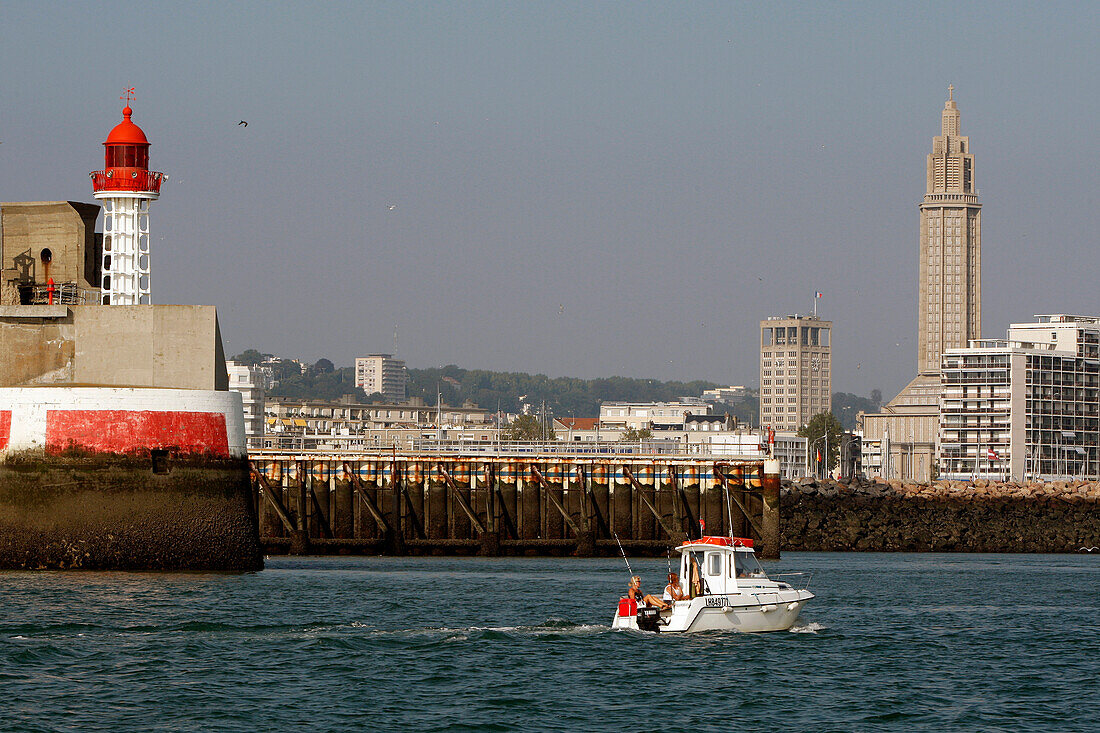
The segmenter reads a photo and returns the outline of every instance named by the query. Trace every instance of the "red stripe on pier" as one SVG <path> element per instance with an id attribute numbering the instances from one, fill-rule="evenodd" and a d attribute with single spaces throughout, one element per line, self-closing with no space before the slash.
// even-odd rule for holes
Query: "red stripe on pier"
<path id="1" fill-rule="evenodd" d="M 0 411 L 0 450 L 5 449 L 9 442 L 12 411 L 8 410 Z"/>
<path id="2" fill-rule="evenodd" d="M 69 448 L 78 448 L 94 452 L 127 453 L 156 448 L 174 448 L 184 453 L 207 453 L 225 457 L 229 455 L 228 438 L 224 414 L 202 412 L 115 410 L 47 410 L 46 443 L 47 451 L 60 451 Z"/>

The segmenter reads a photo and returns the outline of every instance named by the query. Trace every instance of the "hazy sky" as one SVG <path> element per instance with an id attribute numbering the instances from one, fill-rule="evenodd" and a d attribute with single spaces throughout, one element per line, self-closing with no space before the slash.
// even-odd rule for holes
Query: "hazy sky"
<path id="1" fill-rule="evenodd" d="M 1098 91 L 1100 5 L 1061 3 L 565 3 L 5 3 L 0 10 L 0 200 L 92 200 L 87 173 L 102 166 L 102 141 L 120 116 L 122 90 L 137 87 L 134 118 L 152 140 L 151 166 L 172 176 L 152 210 L 154 302 L 216 304 L 228 354 L 252 347 L 313 361 L 323 356 L 345 366 L 358 354 L 391 350 L 396 324 L 399 355 L 415 368 L 442 364 L 587 377 L 621 375 L 756 384 L 760 318 L 812 309 L 814 291 L 823 291 L 819 314 L 834 321 L 834 389 L 866 394 L 877 387 L 890 397 L 915 374 L 918 222 L 927 156 L 951 82 L 973 153 L 983 209 L 983 333 L 1002 337 L 1008 323 L 1051 312 L 1098 314 Z"/>

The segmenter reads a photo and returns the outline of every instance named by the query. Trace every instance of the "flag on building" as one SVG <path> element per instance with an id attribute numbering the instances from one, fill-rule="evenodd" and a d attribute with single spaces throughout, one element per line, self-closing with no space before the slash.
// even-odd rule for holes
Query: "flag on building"
<path id="1" fill-rule="evenodd" d="M 987 457 L 991 460 L 996 459 L 999 457 L 996 451 L 990 446 L 987 450 Z"/>
<path id="2" fill-rule="evenodd" d="M 823 297 L 823 293 L 821 292 L 816 292 L 815 294 L 815 298 L 819 298 Z"/>

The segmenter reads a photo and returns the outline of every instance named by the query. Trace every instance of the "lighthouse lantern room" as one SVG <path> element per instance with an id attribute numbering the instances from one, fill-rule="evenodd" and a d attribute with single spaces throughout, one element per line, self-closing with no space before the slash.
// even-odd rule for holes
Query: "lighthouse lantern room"
<path id="1" fill-rule="evenodd" d="M 132 111 L 129 105 L 133 90 L 129 89 L 125 97 L 127 104 L 123 110 L 123 121 L 113 128 L 104 143 L 105 151 L 105 169 L 90 173 L 95 198 L 102 200 L 104 209 L 102 266 L 102 303 L 110 305 L 151 304 L 150 279 L 149 203 L 159 197 L 160 188 L 167 175 L 149 170 L 148 165 L 150 144 L 140 127 L 131 121 Z"/>

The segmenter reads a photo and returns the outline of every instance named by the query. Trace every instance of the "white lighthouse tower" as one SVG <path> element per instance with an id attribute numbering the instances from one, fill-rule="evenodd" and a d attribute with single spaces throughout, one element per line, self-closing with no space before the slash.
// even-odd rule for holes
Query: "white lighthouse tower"
<path id="1" fill-rule="evenodd" d="M 132 110 L 128 104 L 133 90 L 129 89 L 125 98 L 127 103 L 123 110 L 123 121 L 112 129 L 105 142 L 105 169 L 91 173 L 95 198 L 103 200 L 104 214 L 102 267 L 102 303 L 109 305 L 127 305 L 150 304 L 149 203 L 159 197 L 160 186 L 168 176 L 148 169 L 149 143 L 143 131 L 131 121 Z"/>

